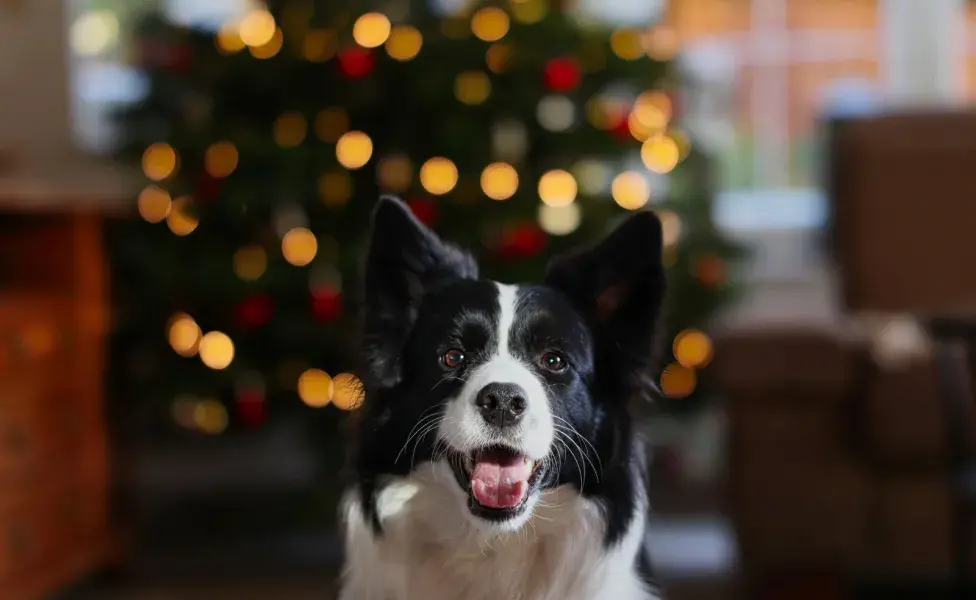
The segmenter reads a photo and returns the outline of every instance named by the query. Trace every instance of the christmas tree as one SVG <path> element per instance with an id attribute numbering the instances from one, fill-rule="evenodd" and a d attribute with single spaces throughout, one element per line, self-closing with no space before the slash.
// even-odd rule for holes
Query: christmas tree
<path id="1" fill-rule="evenodd" d="M 391 0 L 367 10 L 353 0 L 275 0 L 214 32 L 183 27 L 154 15 L 139 26 L 137 58 L 150 84 L 147 98 L 118 115 L 124 133 L 123 158 L 141 166 L 147 185 L 137 196 L 141 219 L 119 224 L 114 233 L 119 329 L 116 346 L 126 365 L 123 393 L 152 407 L 158 432 L 218 432 L 261 425 L 278 414 L 301 411 L 309 421 L 333 429 L 341 410 L 354 409 L 361 401 L 355 376 L 355 291 L 369 214 L 381 193 L 399 194 L 423 222 L 478 254 L 485 276 L 505 281 L 537 280 L 550 255 L 598 238 L 631 210 L 656 210 L 662 215 L 670 274 L 666 335 L 675 355 L 661 363 L 662 408 L 681 411 L 705 396 L 695 374 L 710 360 L 711 342 L 703 331 L 732 291 L 728 263 L 736 251 L 711 225 L 710 164 L 680 129 L 680 78 L 673 71 L 674 37 L 662 28 L 610 30 L 574 20 L 572 12 L 540 0 L 477 3 L 451 15 L 436 12 L 426 0 Z"/>

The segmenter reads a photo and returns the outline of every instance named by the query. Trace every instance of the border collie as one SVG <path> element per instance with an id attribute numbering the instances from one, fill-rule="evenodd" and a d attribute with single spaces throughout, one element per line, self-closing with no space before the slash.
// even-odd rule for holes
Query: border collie
<path id="1" fill-rule="evenodd" d="M 423 226 L 398 199 L 382 198 L 373 215 L 373 231 L 366 261 L 364 310 L 365 404 L 355 417 L 352 469 L 355 480 L 341 501 L 346 546 L 340 600 L 650 600 L 658 598 L 644 547 L 645 517 L 648 508 L 642 447 L 637 441 L 627 403 L 647 391 L 654 332 L 664 290 L 660 222 L 652 212 L 636 213 L 594 247 L 551 261 L 541 285 L 507 285 L 479 278 L 476 261 Z"/>

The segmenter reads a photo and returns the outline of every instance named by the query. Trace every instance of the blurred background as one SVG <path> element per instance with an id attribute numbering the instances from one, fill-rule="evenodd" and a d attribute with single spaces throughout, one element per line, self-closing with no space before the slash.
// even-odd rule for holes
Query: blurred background
<path id="1" fill-rule="evenodd" d="M 370 210 L 379 193 L 399 194 L 422 221 L 477 253 L 487 277 L 512 281 L 538 278 L 551 254 L 597 239 L 632 211 L 653 210 L 662 218 L 669 286 L 659 371 L 662 398 L 638 410 L 651 446 L 652 515 L 647 545 L 671 599 L 744 598 L 976 598 L 966 584 L 975 574 L 976 416 L 971 392 L 976 362 L 965 350 L 976 335 L 976 204 L 976 115 L 966 108 L 976 95 L 976 6 L 958 0 L 0 0 L 0 596 L 9 600 L 332 598 L 341 555 L 336 519 L 346 418 L 364 403 L 353 371 L 359 268 Z"/>

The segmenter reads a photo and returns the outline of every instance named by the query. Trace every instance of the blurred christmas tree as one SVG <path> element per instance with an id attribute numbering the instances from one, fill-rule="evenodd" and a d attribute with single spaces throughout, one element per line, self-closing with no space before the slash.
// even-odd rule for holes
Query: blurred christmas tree
<path id="1" fill-rule="evenodd" d="M 667 29 L 609 31 L 575 22 L 566 11 L 538 0 L 475 4 L 460 14 L 440 15 L 424 0 L 389 0 L 367 12 L 354 0 L 276 0 L 215 32 L 180 27 L 154 16 L 138 30 L 138 60 L 150 83 L 147 98 L 120 114 L 126 159 L 140 162 L 148 183 L 137 199 L 142 221 L 121 224 L 114 238 L 120 311 L 118 344 L 127 360 L 129 396 L 141 398 L 161 415 L 159 431 L 189 429 L 218 432 L 228 427 L 257 427 L 276 414 L 302 410 L 332 428 L 338 411 L 308 411 L 329 404 L 349 410 L 357 401 L 352 370 L 356 278 L 369 214 L 380 192 L 400 194 L 424 222 L 479 254 L 485 276 L 509 281 L 538 278 L 549 255 L 600 236 L 628 211 L 652 208 L 662 214 L 671 273 L 669 340 L 676 338 L 674 360 L 661 377 L 666 410 L 696 407 L 692 397 L 702 396 L 694 374 L 710 360 L 710 340 L 699 331 L 731 293 L 728 263 L 736 250 L 711 227 L 708 162 L 675 125 L 680 116 L 679 82 L 668 62 L 676 50 Z"/>

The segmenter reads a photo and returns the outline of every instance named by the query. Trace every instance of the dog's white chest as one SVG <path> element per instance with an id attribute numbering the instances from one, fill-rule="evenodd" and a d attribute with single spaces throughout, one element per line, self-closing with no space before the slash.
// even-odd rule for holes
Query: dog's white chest
<path id="1" fill-rule="evenodd" d="M 514 532 L 492 534 L 473 529 L 453 504 L 456 500 L 406 482 L 390 486 L 381 498 L 381 514 L 385 534 L 378 539 L 373 536 L 354 503 L 346 504 L 347 532 L 347 561 L 342 600 L 495 600 L 502 598 L 513 600 L 651 600 L 655 597 L 643 584 L 633 568 L 643 532 L 643 519 L 638 519 L 620 544 L 608 550 L 602 543 L 603 528 L 599 508 L 568 489 L 549 492 L 525 529 Z"/>

